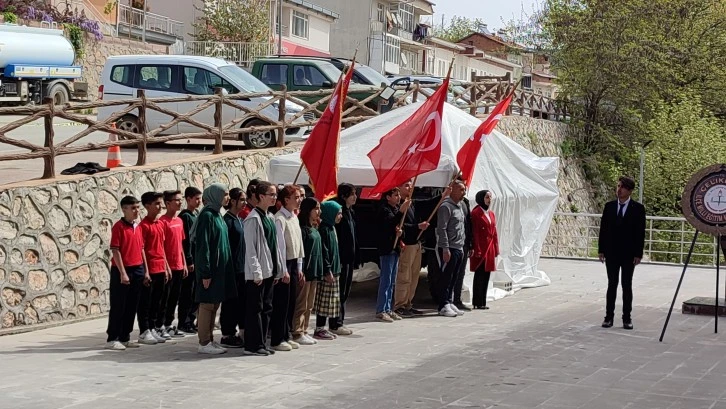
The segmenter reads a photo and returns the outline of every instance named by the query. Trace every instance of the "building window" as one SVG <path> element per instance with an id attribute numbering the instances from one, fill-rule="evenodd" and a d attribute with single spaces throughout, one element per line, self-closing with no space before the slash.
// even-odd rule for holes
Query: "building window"
<path id="1" fill-rule="evenodd" d="M 417 22 L 414 21 L 414 10 L 412 5 L 408 4 L 399 4 L 397 12 L 399 20 L 401 23 L 401 28 L 405 31 L 411 33 L 415 32 L 415 27 Z"/>
<path id="2" fill-rule="evenodd" d="M 309 16 L 303 13 L 297 11 L 293 11 L 293 35 L 297 37 L 308 38 L 309 32 Z"/>
<path id="3" fill-rule="evenodd" d="M 377 21 L 382 23 L 385 22 L 385 6 L 381 3 L 377 3 Z"/>
<path id="4" fill-rule="evenodd" d="M 400 56 L 401 54 L 400 45 L 400 40 L 397 38 L 391 36 L 386 36 L 385 61 L 393 63 L 399 65 L 401 60 Z"/>

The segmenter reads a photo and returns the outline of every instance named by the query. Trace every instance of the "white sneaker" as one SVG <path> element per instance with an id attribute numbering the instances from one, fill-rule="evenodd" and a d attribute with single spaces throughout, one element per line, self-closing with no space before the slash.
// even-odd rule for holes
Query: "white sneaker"
<path id="1" fill-rule="evenodd" d="M 129 348 L 133 349 L 136 348 L 140 348 L 140 347 L 139 343 L 132 342 L 128 341 L 130 342 L 122 342 L 123 346 L 127 347 L 125 348 Z"/>
<path id="2" fill-rule="evenodd" d="M 459 315 L 455 312 L 454 312 L 450 305 L 451 304 L 448 304 L 439 310 L 439 316 L 452 317 L 456 317 Z"/>
<path id="3" fill-rule="evenodd" d="M 121 342 L 117 341 L 110 341 L 105 344 L 105 349 L 120 351 L 125 350 L 126 348 Z"/>
<path id="4" fill-rule="evenodd" d="M 162 327 L 157 332 L 160 336 L 166 340 L 171 340 L 172 338 L 171 334 L 168 331 L 166 327 Z"/>
<path id="5" fill-rule="evenodd" d="M 448 305 L 452 310 L 454 312 L 458 315 L 456 316 L 463 316 L 464 314 L 465 313 L 460 310 L 456 305 L 452 304 L 448 304 Z"/>
<path id="6" fill-rule="evenodd" d="M 293 348 L 291 349 L 298 349 L 300 348 L 300 344 L 295 341 L 291 340 L 286 342 Z"/>
<path id="7" fill-rule="evenodd" d="M 293 348 L 292 347 L 289 343 L 282 341 L 279 345 L 275 346 L 272 347 L 273 350 L 278 351 L 292 351 Z"/>
<path id="8" fill-rule="evenodd" d="M 312 342 L 313 345 L 318 343 L 318 341 L 309 335 L 307 334 L 302 335 L 308 339 L 308 340 Z"/>
<path id="9" fill-rule="evenodd" d="M 167 326 L 166 329 L 167 333 L 172 337 L 176 337 L 181 338 L 185 337 L 185 334 L 181 332 L 176 328 L 178 327 L 171 326 Z"/>
<path id="10" fill-rule="evenodd" d="M 210 344 L 214 346 L 214 347 L 225 351 L 226 353 L 227 349 L 225 347 L 215 341 L 212 341 Z"/>
<path id="11" fill-rule="evenodd" d="M 157 344 L 158 342 L 154 336 L 152 334 L 150 330 L 146 330 L 146 331 L 142 333 L 139 337 L 139 341 L 138 341 L 140 344 L 153 345 Z"/>
<path id="12" fill-rule="evenodd" d="M 314 340 L 310 339 L 304 334 L 296 338 L 292 341 L 300 345 L 313 345 L 315 344 Z"/>
<path id="13" fill-rule="evenodd" d="M 213 343 L 211 342 L 204 346 L 200 345 L 198 347 L 198 353 L 203 354 L 217 355 L 226 353 L 226 350 L 215 347 Z"/>
<path id="14" fill-rule="evenodd" d="M 150 332 L 152 336 L 157 342 L 158 343 L 165 343 L 166 341 L 166 339 L 161 336 L 155 329 L 151 329 Z"/>

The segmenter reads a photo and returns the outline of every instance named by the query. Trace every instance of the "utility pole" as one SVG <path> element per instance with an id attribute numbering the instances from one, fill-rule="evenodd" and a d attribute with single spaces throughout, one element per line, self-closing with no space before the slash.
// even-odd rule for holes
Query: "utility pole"
<path id="1" fill-rule="evenodd" d="M 277 0 L 278 10 L 277 9 L 278 16 L 277 14 L 278 26 L 278 56 L 282 56 L 282 0 Z"/>

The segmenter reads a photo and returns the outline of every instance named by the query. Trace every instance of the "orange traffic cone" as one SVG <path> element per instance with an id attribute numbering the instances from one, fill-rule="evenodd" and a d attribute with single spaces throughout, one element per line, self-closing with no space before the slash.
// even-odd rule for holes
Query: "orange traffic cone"
<path id="1" fill-rule="evenodd" d="M 110 146 L 108 149 L 107 161 L 106 166 L 108 168 L 113 168 L 117 167 L 121 165 L 121 151 L 120 146 Z M 115 132 L 111 132 L 109 135 L 109 141 L 114 142 L 118 140 Z M 116 127 L 115 123 L 111 123 L 111 127 L 115 129 Z"/>

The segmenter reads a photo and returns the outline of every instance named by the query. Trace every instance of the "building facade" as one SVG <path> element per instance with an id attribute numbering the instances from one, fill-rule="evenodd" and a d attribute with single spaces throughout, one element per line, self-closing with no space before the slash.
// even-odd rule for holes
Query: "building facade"
<path id="1" fill-rule="evenodd" d="M 272 17 L 273 27 L 271 27 L 272 35 L 275 44 L 279 44 L 280 27 L 279 23 L 280 5 L 281 7 L 282 25 L 281 29 L 282 39 L 282 50 L 279 54 L 288 55 L 330 56 L 330 37 L 332 24 L 339 18 L 339 14 L 331 10 L 304 0 L 281 0 L 272 0 Z"/>

